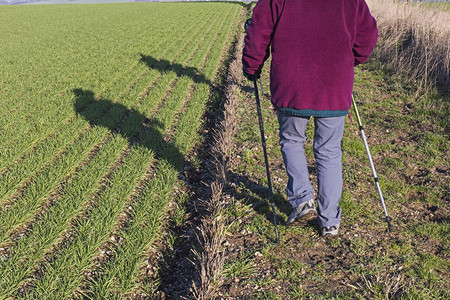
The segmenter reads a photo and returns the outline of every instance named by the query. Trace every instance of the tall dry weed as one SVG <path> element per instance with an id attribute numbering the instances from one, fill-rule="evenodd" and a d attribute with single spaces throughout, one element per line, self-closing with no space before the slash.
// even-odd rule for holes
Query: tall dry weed
<path id="1" fill-rule="evenodd" d="M 418 81 L 422 87 L 427 88 L 435 84 L 445 91 L 450 93 L 450 77 L 449 73 L 450 59 L 450 13 L 418 4 L 382 0 L 366 0 L 372 13 L 377 20 L 380 36 L 375 54 L 378 59 L 398 74 L 405 75 L 411 80 Z"/>

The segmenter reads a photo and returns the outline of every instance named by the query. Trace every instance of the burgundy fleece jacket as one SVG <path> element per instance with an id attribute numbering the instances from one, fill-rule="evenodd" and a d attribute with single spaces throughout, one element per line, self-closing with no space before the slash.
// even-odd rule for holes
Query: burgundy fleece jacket
<path id="1" fill-rule="evenodd" d="M 244 72 L 253 74 L 262 68 L 265 60 L 272 54 L 272 60 L 270 74 L 270 83 L 272 102 L 275 108 L 294 113 L 296 115 L 325 117 L 345 115 L 350 108 L 354 77 L 354 66 L 365 62 L 372 53 L 378 37 L 377 25 L 364 0 L 259 0 L 253 11 L 252 23 L 248 26 L 242 60 Z"/>

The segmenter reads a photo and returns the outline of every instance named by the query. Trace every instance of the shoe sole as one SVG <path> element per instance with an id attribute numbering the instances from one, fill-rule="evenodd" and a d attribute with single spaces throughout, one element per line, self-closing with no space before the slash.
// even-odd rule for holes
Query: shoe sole
<path id="1" fill-rule="evenodd" d="M 310 210 L 303 215 L 297 218 L 292 222 L 286 225 L 290 226 L 300 224 L 304 224 L 316 218 L 317 216 L 317 212 L 314 210 Z"/>
<path id="2" fill-rule="evenodd" d="M 337 229 L 320 234 L 324 237 L 332 237 L 337 236 L 339 231 L 339 226 Z"/>
<path id="3" fill-rule="evenodd" d="M 331 232 L 327 233 L 321 235 L 324 237 L 334 237 L 338 235 L 338 232 Z"/>

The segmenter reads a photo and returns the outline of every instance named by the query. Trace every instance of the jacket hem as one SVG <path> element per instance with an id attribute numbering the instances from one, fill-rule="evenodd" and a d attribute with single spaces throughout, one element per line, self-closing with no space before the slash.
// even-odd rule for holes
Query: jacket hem
<path id="1" fill-rule="evenodd" d="M 276 108 L 277 111 L 281 111 L 294 116 L 309 117 L 309 116 L 316 117 L 339 117 L 344 116 L 348 114 L 348 110 L 322 110 L 304 109 L 298 110 L 300 109 L 288 108 Z"/>

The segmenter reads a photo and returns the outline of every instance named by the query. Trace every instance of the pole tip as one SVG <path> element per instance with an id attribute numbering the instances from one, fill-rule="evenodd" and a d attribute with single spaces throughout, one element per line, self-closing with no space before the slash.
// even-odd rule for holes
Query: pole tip
<path id="1" fill-rule="evenodd" d="M 388 225 L 388 232 L 393 232 L 393 230 L 390 220 L 391 222 L 392 218 L 388 216 L 387 218 L 386 216 L 386 221 Z"/>
<path id="2" fill-rule="evenodd" d="M 276 244 L 280 244 L 280 242 L 278 229 L 276 226 L 275 230 L 276 238 Z"/>

